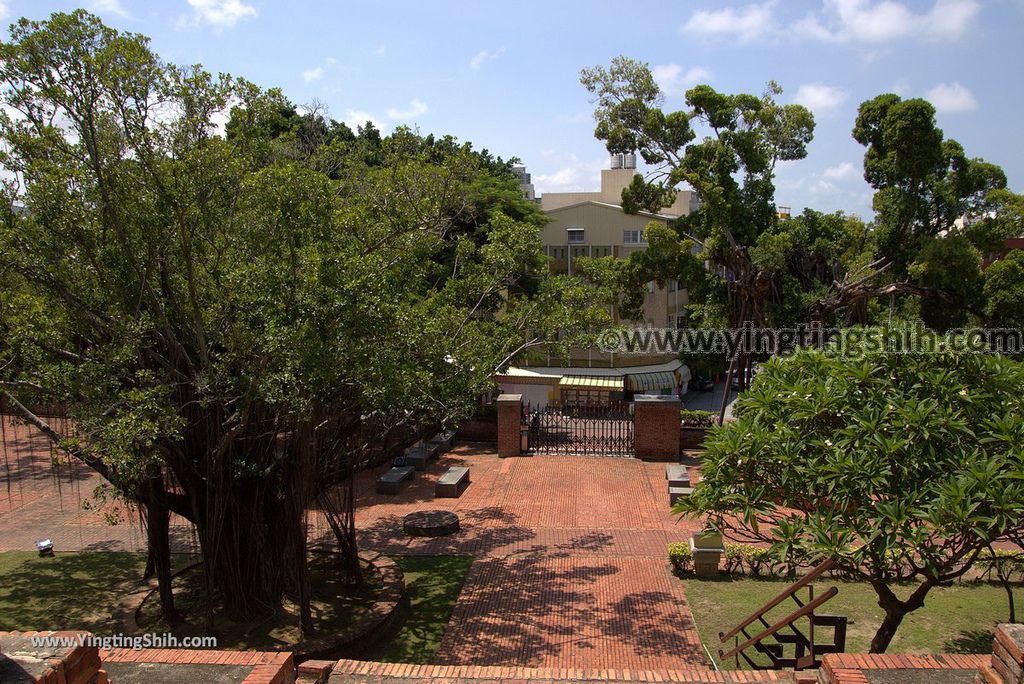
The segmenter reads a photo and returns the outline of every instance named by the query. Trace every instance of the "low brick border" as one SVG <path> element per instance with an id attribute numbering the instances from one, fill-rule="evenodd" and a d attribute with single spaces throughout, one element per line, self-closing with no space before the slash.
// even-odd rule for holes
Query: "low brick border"
<path id="1" fill-rule="evenodd" d="M 342 656 L 357 657 L 372 647 L 394 627 L 399 609 L 407 603 L 404 575 L 392 559 L 375 552 L 359 553 L 360 559 L 366 563 L 382 577 L 382 586 L 373 605 L 368 613 L 341 632 L 300 642 L 293 645 L 270 648 L 266 652 L 292 653 L 298 662 L 318 658 L 334 659 Z M 138 624 L 138 615 L 145 601 L 157 591 L 156 580 L 151 580 L 147 585 L 126 597 L 119 604 L 119 616 L 126 634 L 138 634 L 141 630 Z M 182 568 L 172 575 L 172 579 L 199 566 L 200 562 Z"/>
<path id="2" fill-rule="evenodd" d="M 175 649 L 113 649 L 99 653 L 104 663 L 153 663 L 182 665 L 186 664 L 205 665 L 251 666 L 251 670 L 240 684 L 286 684 L 295 680 L 295 663 L 293 654 L 255 651 L 230 651 Z"/>
<path id="3" fill-rule="evenodd" d="M 475 666 L 421 665 L 405 663 L 388 663 L 342 659 L 334 665 L 330 682 L 347 682 L 349 677 L 363 677 L 373 681 L 400 679 L 435 680 L 441 681 L 472 680 L 495 683 L 500 680 L 518 682 L 536 681 L 597 682 L 620 681 L 656 682 L 793 682 L 792 671 L 716 671 L 709 668 L 692 667 L 666 671 L 653 671 L 629 669 L 611 669 L 535 668 L 512 666 Z"/>
<path id="4" fill-rule="evenodd" d="M 137 634 L 142 631 L 138 623 L 139 613 L 146 600 L 159 589 L 157 577 L 155 577 L 148 580 L 140 587 L 120 599 L 115 609 L 115 619 L 120 625 L 125 634 Z M 185 566 L 171 574 L 172 583 L 175 578 L 182 574 L 190 571 L 201 565 L 201 560 Z"/>
<path id="5" fill-rule="evenodd" d="M 377 595 L 377 599 L 368 613 L 341 632 L 301 642 L 291 646 L 272 649 L 293 653 L 297 662 L 315 659 L 332 660 L 341 657 L 357 657 L 376 645 L 385 635 L 389 634 L 395 625 L 401 608 L 408 604 L 403 572 L 391 558 L 372 552 L 359 554 L 360 559 L 366 562 L 379 573 L 382 579 L 382 586 Z"/>
<path id="6" fill-rule="evenodd" d="M 939 654 L 931 655 L 883 654 L 830 654 L 823 657 L 822 666 L 818 672 L 818 681 L 822 684 L 867 684 L 868 680 L 863 671 L 867 670 L 963 670 L 976 671 L 989 662 L 991 656 L 985 655 Z"/>

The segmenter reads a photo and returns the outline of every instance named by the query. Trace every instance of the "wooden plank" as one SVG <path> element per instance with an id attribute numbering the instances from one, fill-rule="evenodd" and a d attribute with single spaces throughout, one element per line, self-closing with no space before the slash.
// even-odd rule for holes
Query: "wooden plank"
<path id="1" fill-rule="evenodd" d="M 827 559 L 816 567 L 809 573 L 796 582 L 742 622 L 727 633 L 719 633 L 720 641 L 723 642 L 739 633 L 743 629 L 767 612 L 791 596 L 797 591 L 815 580 L 834 565 L 834 559 Z"/>
<path id="2" fill-rule="evenodd" d="M 828 601 L 838 593 L 838 588 L 831 587 L 820 596 L 816 598 L 760 633 L 735 647 L 725 654 L 720 648 L 719 652 L 720 658 L 724 659 L 732 656 L 774 634 L 783 628 L 788 626 L 796 620 L 813 612 L 814 608 Z"/>

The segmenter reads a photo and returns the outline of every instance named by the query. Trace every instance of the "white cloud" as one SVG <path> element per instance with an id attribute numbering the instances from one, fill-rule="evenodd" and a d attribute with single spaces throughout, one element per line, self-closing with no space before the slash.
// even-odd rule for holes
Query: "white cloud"
<path id="1" fill-rule="evenodd" d="M 9 13 L 9 9 L 6 2 L 0 1 L 0 19 L 3 19 L 7 17 Z"/>
<path id="2" fill-rule="evenodd" d="M 321 79 L 324 74 L 323 66 L 310 69 L 304 70 L 302 73 L 303 80 L 308 83 Z"/>
<path id="3" fill-rule="evenodd" d="M 697 10 L 682 27 L 682 32 L 704 38 L 723 38 L 734 39 L 744 43 L 753 41 L 766 36 L 775 30 L 774 8 L 775 4 L 774 0 L 763 3 L 748 5 L 738 9 L 730 7 L 717 10 Z"/>
<path id="4" fill-rule="evenodd" d="M 111 14 L 123 17 L 129 17 L 127 10 L 120 4 L 120 0 L 92 0 L 88 3 L 88 7 L 92 12 L 100 14 Z"/>
<path id="5" fill-rule="evenodd" d="M 561 192 L 595 190 L 600 186 L 600 171 L 607 167 L 608 162 L 606 157 L 596 160 L 582 160 L 573 154 L 561 158 L 551 150 L 542 154 L 552 165 L 552 170 L 533 174 L 532 179 L 538 193 L 551 192 Z"/>
<path id="6" fill-rule="evenodd" d="M 839 164 L 826 168 L 823 173 L 823 177 L 828 180 L 842 181 L 852 179 L 858 177 L 858 171 L 856 166 L 849 162 L 842 162 Z"/>
<path id="7" fill-rule="evenodd" d="M 394 120 L 408 120 L 413 119 L 426 113 L 429 109 L 427 105 L 417 98 L 413 98 L 410 103 L 410 108 L 407 110 L 400 110 L 394 107 L 388 108 L 388 117 Z"/>
<path id="8" fill-rule="evenodd" d="M 683 33 L 706 39 L 725 39 L 745 43 L 763 40 L 791 40 L 795 35 L 821 41 L 875 46 L 903 39 L 945 41 L 960 38 L 970 30 L 981 8 L 981 0 L 932 0 L 930 8 L 916 9 L 926 3 L 922 0 L 822 0 L 820 7 L 799 18 L 793 16 L 779 17 L 776 10 L 782 5 L 774 0 L 737 7 L 695 11 L 681 29 Z"/>
<path id="9" fill-rule="evenodd" d="M 928 40 L 949 40 L 959 38 L 967 32 L 980 9 L 979 0 L 935 0 L 930 9 L 918 14 L 906 4 L 892 0 L 824 0 L 823 11 L 809 14 L 794 25 L 798 32 L 810 37 L 827 41 L 872 44 L 884 43 L 905 38 L 922 38 Z"/>
<path id="10" fill-rule="evenodd" d="M 375 56 L 385 56 L 387 53 L 387 49 L 386 45 L 382 43 L 375 48 L 372 52 Z"/>
<path id="11" fill-rule="evenodd" d="M 494 51 L 481 50 L 471 58 L 469 65 L 471 70 L 479 70 L 485 62 L 496 59 L 506 50 L 503 46 Z"/>
<path id="12" fill-rule="evenodd" d="M 819 83 L 812 83 L 800 85 L 794 98 L 795 103 L 803 105 L 816 114 L 826 116 L 834 113 L 836 109 L 846 101 L 848 94 L 840 88 Z"/>
<path id="13" fill-rule="evenodd" d="M 702 81 L 707 81 L 712 77 L 712 73 L 707 68 L 696 66 L 684 71 L 683 66 L 676 64 L 668 64 L 664 65 L 655 65 L 652 69 L 653 76 L 660 89 L 667 95 L 680 95 L 686 87 Z"/>
<path id="14" fill-rule="evenodd" d="M 383 133 L 386 131 L 387 127 L 385 123 L 371 113 L 363 110 L 347 109 L 344 122 L 354 131 L 363 126 L 369 121 L 379 130 Z"/>
<path id="15" fill-rule="evenodd" d="M 976 110 L 978 106 L 977 100 L 968 88 L 955 81 L 950 83 L 940 83 L 928 91 L 925 96 L 935 107 L 938 112 L 945 113 L 961 113 Z"/>
<path id="16" fill-rule="evenodd" d="M 257 12 L 254 6 L 246 4 L 240 0 L 186 0 L 192 9 L 192 15 L 183 15 L 179 20 L 179 25 L 196 26 L 205 23 L 219 29 L 232 27 L 239 21 L 243 19 L 257 16 Z"/>

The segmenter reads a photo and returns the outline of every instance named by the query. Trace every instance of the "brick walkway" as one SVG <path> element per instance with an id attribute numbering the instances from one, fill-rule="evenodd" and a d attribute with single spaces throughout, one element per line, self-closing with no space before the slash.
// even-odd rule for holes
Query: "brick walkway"
<path id="1" fill-rule="evenodd" d="M 685 599 L 682 583 L 671 577 L 665 558 L 667 543 L 686 539 L 699 526 L 680 522 L 669 512 L 664 465 L 630 459 L 558 456 L 499 459 L 490 451 L 461 445 L 423 473 L 399 495 L 376 495 L 371 473 L 362 474 L 358 480 L 357 519 L 361 546 L 393 554 L 464 554 L 476 556 L 436 658 L 439 664 L 457 665 L 656 670 L 708 666 Z M 460 516 L 463 530 L 451 537 L 435 539 L 410 538 L 401 533 L 401 518 L 409 512 L 428 509 L 452 510 Z M 433 499 L 433 482 L 450 465 L 469 465 L 472 483 L 460 499 Z"/>
<path id="2" fill-rule="evenodd" d="M 376 495 L 373 481 L 382 469 L 357 477 L 357 524 L 362 549 L 391 554 L 455 554 L 476 556 L 437 657 L 438 663 L 555 668 L 594 668 L 662 670 L 707 666 L 680 583 L 670 576 L 666 561 L 666 544 L 684 540 L 699 526 L 692 522 L 679 523 L 669 512 L 663 465 L 630 459 L 558 456 L 500 459 L 487 447 L 461 445 L 423 472 L 397 496 Z M 36 539 L 52 537 L 58 552 L 80 550 L 142 550 L 145 539 L 134 516 L 122 514 L 119 525 L 109 526 L 102 511 L 81 508 L 102 479 L 80 466 L 53 468 L 46 440 L 21 428 L 23 438 L 0 465 L 0 550 L 31 550 Z M 402 517 L 411 511 L 446 509 L 460 515 L 462 530 L 445 538 L 410 538 L 402 532 Z M 433 498 L 434 481 L 450 465 L 469 465 L 472 483 L 459 499 Z M 173 546 L 179 551 L 194 544 L 188 527 L 172 525 Z M 311 536 L 320 537 L 329 531 L 323 522 L 311 514 Z"/>
<path id="3" fill-rule="evenodd" d="M 43 538 L 52 538 L 56 551 L 139 551 L 145 549 L 145 537 L 135 513 L 115 502 L 94 498 L 94 491 L 106 481 L 83 465 L 64 456 L 55 463 L 47 438 L 40 433 L 5 416 L 0 416 L 7 446 L 0 442 L 0 551 L 33 550 L 35 542 Z M 176 551 L 194 550 L 191 528 L 175 517 L 171 527 L 172 548 Z"/>

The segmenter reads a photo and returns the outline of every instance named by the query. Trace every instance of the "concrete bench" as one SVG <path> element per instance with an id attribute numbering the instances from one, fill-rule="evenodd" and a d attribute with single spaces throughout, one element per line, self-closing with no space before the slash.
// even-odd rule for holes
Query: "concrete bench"
<path id="1" fill-rule="evenodd" d="M 428 448 L 433 448 L 435 458 L 446 451 L 451 448 L 455 434 L 455 430 L 447 430 L 434 435 L 427 443 Z"/>
<path id="2" fill-rule="evenodd" d="M 686 486 L 681 487 L 669 487 L 669 506 L 674 506 L 678 499 L 682 497 L 687 497 L 692 494 L 694 488 Z"/>
<path id="3" fill-rule="evenodd" d="M 444 442 L 439 440 L 435 437 L 425 442 L 425 447 L 430 457 L 436 459 L 447 450 Z"/>
<path id="4" fill-rule="evenodd" d="M 431 456 L 430 450 L 423 446 L 414 446 L 406 449 L 404 453 L 405 459 L 407 464 L 414 467 L 418 471 L 422 471 L 426 470 L 428 460 Z"/>
<path id="5" fill-rule="evenodd" d="M 669 487 L 690 487 L 690 478 L 688 468 L 680 464 L 668 464 L 666 467 L 666 477 Z"/>
<path id="6" fill-rule="evenodd" d="M 401 486 L 404 481 L 413 479 L 415 475 L 415 469 L 411 466 L 405 466 L 401 467 L 393 467 L 376 479 L 376 491 L 380 494 L 397 494 L 400 490 Z"/>
<path id="7" fill-rule="evenodd" d="M 462 492 L 470 483 L 468 467 L 450 467 L 437 481 L 435 487 L 435 497 L 439 497 L 458 498 Z"/>

